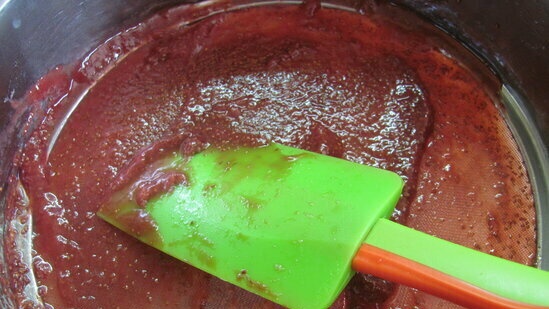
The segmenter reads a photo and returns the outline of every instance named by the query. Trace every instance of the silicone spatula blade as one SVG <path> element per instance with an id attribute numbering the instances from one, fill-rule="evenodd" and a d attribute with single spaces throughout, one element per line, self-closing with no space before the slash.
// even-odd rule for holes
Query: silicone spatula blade
<path id="1" fill-rule="evenodd" d="M 389 222 L 389 228 L 379 219 L 389 217 L 400 196 L 403 185 L 402 179 L 394 173 L 278 144 L 271 144 L 267 146 L 251 148 L 243 147 L 225 150 L 210 148 L 190 157 L 182 157 L 178 154 L 160 160 L 156 165 L 186 174 L 186 181 L 157 194 L 143 203 L 133 190 L 137 184 L 132 184 L 116 193 L 100 208 L 99 216 L 115 226 L 166 253 L 229 282 L 290 308 L 327 308 L 336 298 L 354 273 L 351 264 L 355 265 L 359 249 L 363 243 L 384 241 L 384 237 L 379 232 L 369 235 L 372 230 L 382 230 L 382 234 L 396 231 Z M 534 283 L 537 288 L 548 288 L 539 283 L 546 279 L 546 272 L 534 270 Z M 531 295 L 519 296 L 517 301 L 531 300 Z M 418 253 L 412 248 L 398 254 Z M 434 242 L 433 247 L 445 249 L 444 245 Z"/>
<path id="2" fill-rule="evenodd" d="M 170 192 L 148 202 L 145 209 L 147 218 L 154 221 L 158 237 L 141 236 L 132 231 L 133 221 L 128 225 L 127 214 L 142 210 L 133 199 L 122 203 L 117 198 L 102 207 L 98 214 L 107 221 L 166 253 L 229 282 L 289 307 L 302 308 L 326 308 L 340 292 L 353 274 L 350 263 L 370 227 L 380 218 L 389 216 L 399 198 L 403 182 L 397 175 L 386 171 L 331 158 L 276 144 L 259 148 L 241 148 L 223 151 L 208 149 L 191 157 L 182 167 L 187 177 L 187 184 L 174 187 Z M 173 160 L 183 160 L 176 155 Z"/>

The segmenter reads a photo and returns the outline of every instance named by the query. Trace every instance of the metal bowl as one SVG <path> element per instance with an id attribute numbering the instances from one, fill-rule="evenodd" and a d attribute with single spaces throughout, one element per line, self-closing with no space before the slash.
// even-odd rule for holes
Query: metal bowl
<path id="1" fill-rule="evenodd" d="M 549 15 L 549 1 L 499 1 L 495 0 L 479 1 L 471 0 L 449 1 L 394 0 L 394 4 L 406 7 L 433 23 L 465 46 L 485 62 L 501 82 L 503 86 L 499 94 L 505 107 L 505 115 L 525 158 L 534 190 L 537 210 L 538 266 L 549 271 L 549 237 L 544 237 L 549 229 L 549 161 L 548 155 L 549 137 L 549 91 L 546 84 L 549 79 L 549 27 L 547 19 Z M 130 1 L 116 0 L 74 1 L 62 0 L 38 1 L 32 0 L 0 0 L 0 185 L 0 237 L 3 237 L 5 199 L 7 180 L 12 168 L 12 157 L 26 139 L 27 131 L 21 130 L 23 122 L 17 123 L 17 119 L 25 119 L 25 111 L 13 109 L 11 102 L 20 98 L 42 76 L 58 64 L 69 63 L 81 58 L 93 48 L 120 31 L 138 22 L 162 8 L 186 1 L 160 0 L 155 1 L 139 0 Z M 355 8 L 373 0 L 329 0 L 324 3 L 340 6 Z M 9 307 L 11 302 L 2 290 L 7 288 L 0 279 L 0 306 Z M 0 276 L 6 276 L 6 269 L 2 266 L 4 258 L 3 250 L 0 245 Z"/>

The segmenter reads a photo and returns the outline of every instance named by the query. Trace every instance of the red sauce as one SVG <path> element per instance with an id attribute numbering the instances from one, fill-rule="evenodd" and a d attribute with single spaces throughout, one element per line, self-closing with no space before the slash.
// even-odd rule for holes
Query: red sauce
<path id="1" fill-rule="evenodd" d="M 44 78 L 25 100 L 29 104 L 46 104 L 49 108 L 15 163 L 20 167 L 20 174 L 12 178 L 8 216 L 12 223 L 7 243 L 14 295 L 22 307 L 89 308 L 273 308 L 277 306 L 181 263 L 131 238 L 99 219 L 95 213 L 113 190 L 136 179 L 160 154 L 175 150 L 191 155 L 209 144 L 224 146 L 277 142 L 395 171 L 407 181 L 404 195 L 393 216 L 397 221 L 471 247 L 531 265 L 535 257 L 534 210 L 529 184 L 517 148 L 489 91 L 492 84 L 467 68 L 459 59 L 469 59 L 453 44 L 424 23 L 394 8 L 380 7 L 366 15 L 310 6 L 279 6 L 250 8 L 212 16 L 183 27 L 177 23 L 200 13 L 204 8 L 184 7 L 167 11 L 107 41 L 74 69 L 60 67 Z M 453 306 L 430 296 L 365 275 L 356 276 L 333 308 L 369 308 Z M 186 179 L 169 171 L 138 182 L 142 185 L 133 191 L 142 201 Z M 21 240 L 32 232 L 32 265 L 27 264 L 20 248 Z M 135 226 L 146 231 L 150 226 Z"/>

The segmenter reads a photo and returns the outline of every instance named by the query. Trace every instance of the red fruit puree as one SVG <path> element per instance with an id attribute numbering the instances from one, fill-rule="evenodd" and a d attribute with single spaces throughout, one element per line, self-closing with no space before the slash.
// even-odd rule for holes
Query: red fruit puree
<path id="1" fill-rule="evenodd" d="M 35 105 L 35 117 L 42 117 L 37 125 L 28 127 L 32 135 L 14 162 L 19 172 L 11 178 L 7 213 L 7 252 L 12 296 L 22 308 L 274 308 L 279 306 L 232 286 L 150 248 L 97 218 L 96 211 L 118 184 L 132 175 L 131 165 L 173 150 L 191 152 L 205 145 L 255 145 L 277 142 L 395 171 L 407 181 L 404 193 L 392 219 L 446 239 L 525 264 L 534 264 L 536 252 L 534 211 L 531 189 L 519 153 L 492 94 L 498 86 L 475 60 L 451 40 L 409 13 L 385 6 L 368 7 L 364 14 L 310 6 L 275 6 L 246 8 L 213 15 L 196 21 L 210 10 L 206 5 L 189 5 L 167 10 L 105 42 L 78 64 L 59 67 L 40 80 L 19 105 Z M 332 308 L 453 308 L 457 306 L 409 288 L 398 286 L 367 275 L 356 275 Z M 169 181 L 184 182 L 184 175 L 167 175 Z M 170 184 L 156 184 L 159 193 Z"/>

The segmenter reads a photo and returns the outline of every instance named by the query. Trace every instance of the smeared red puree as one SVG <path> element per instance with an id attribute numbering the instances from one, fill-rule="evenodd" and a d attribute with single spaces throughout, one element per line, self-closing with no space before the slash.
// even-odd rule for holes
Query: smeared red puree
<path id="1" fill-rule="evenodd" d="M 150 162 L 172 151 L 191 154 L 210 144 L 225 146 L 262 144 L 273 141 L 395 171 L 407 181 L 404 195 L 393 216 L 397 221 L 462 244 L 531 265 L 535 256 L 535 222 L 531 190 L 519 154 L 489 89 L 494 85 L 459 62 L 469 57 L 430 27 L 395 8 L 378 7 L 364 15 L 325 8 L 288 6 L 256 7 L 215 15 L 187 26 L 179 22 L 205 13 L 206 8 L 188 6 L 167 11 L 107 41 L 76 67 L 59 68 L 43 80 L 27 97 L 28 104 L 47 104 L 47 112 L 15 163 L 20 166 L 20 174 L 12 178 L 8 212 L 10 237 L 7 241 L 13 290 L 22 307 L 89 308 L 276 308 L 277 306 L 172 259 L 126 235 L 96 217 L 96 211 L 114 189 L 129 183 L 140 184 L 130 192 L 144 203 L 152 196 L 186 180 L 184 176 L 161 170 L 139 179 Z M 356 276 L 333 308 L 454 307 L 439 299 L 365 275 Z M 20 248 L 32 232 L 31 269 Z M 146 232 L 154 222 L 139 227 Z"/>

